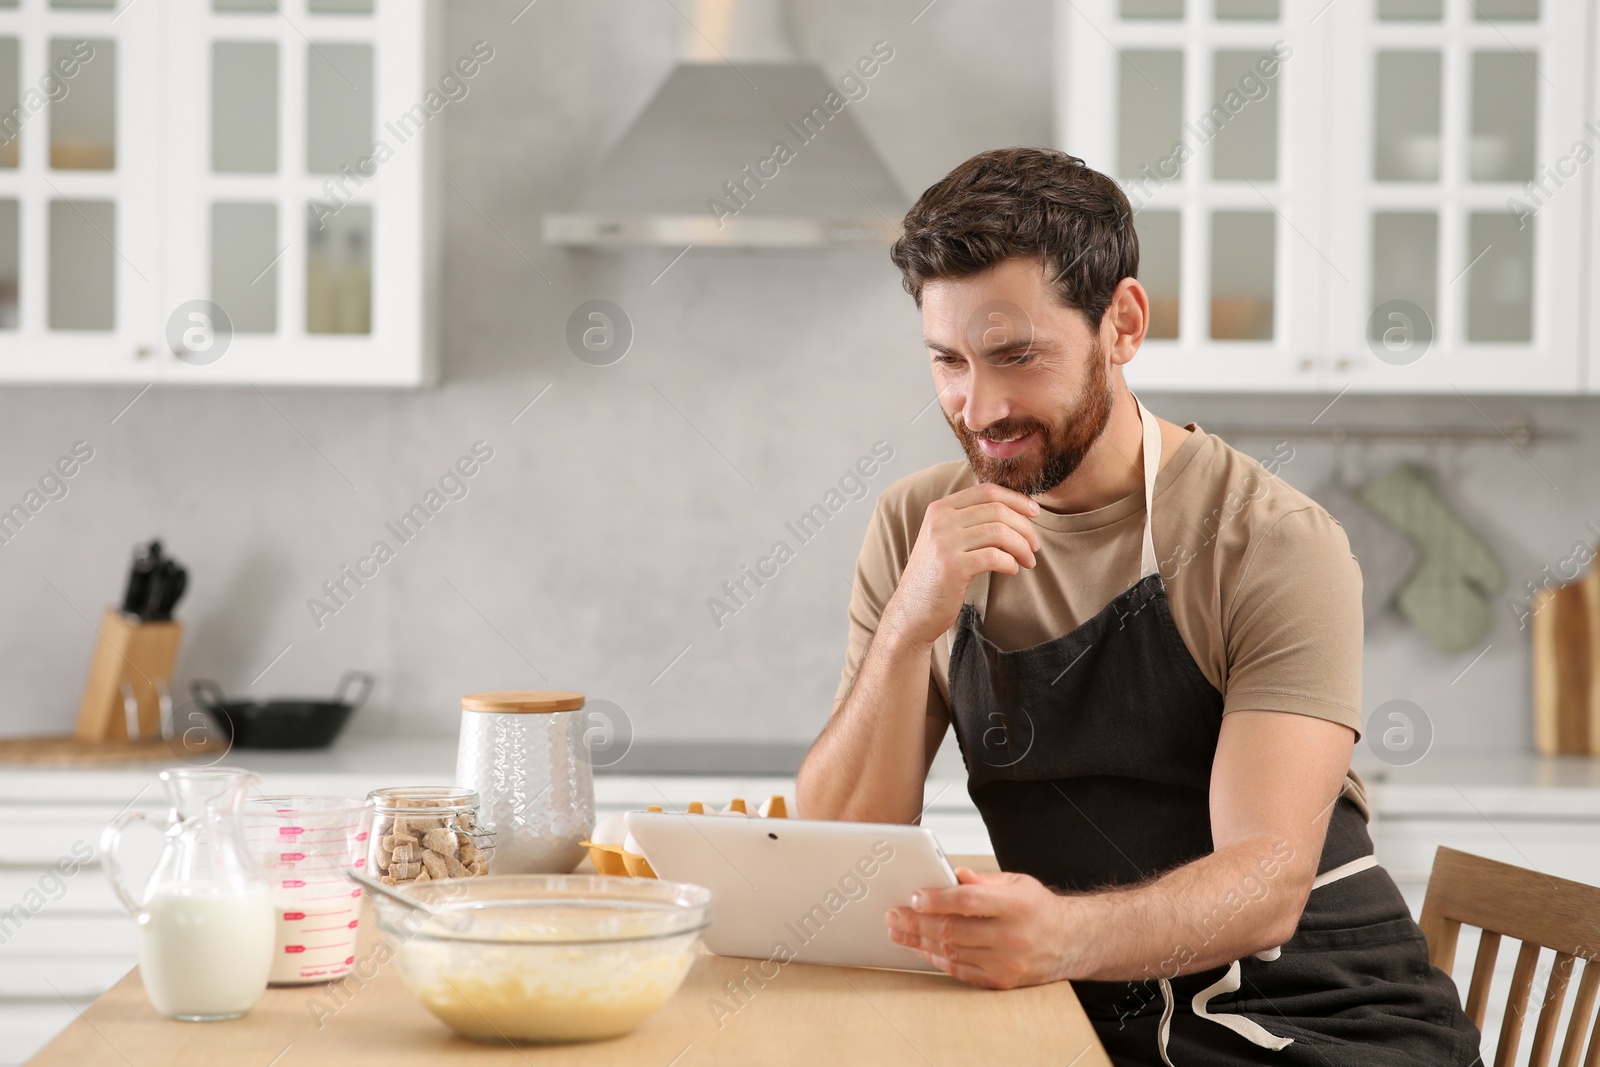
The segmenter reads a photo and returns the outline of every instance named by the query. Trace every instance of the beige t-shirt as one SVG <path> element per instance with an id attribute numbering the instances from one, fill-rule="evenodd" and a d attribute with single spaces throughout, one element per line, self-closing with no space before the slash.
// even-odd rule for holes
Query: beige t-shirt
<path id="1" fill-rule="evenodd" d="M 1360 570 L 1341 525 L 1317 503 L 1275 475 L 1292 454 L 1284 445 L 1260 462 L 1190 423 L 1192 433 L 1157 472 L 1152 535 L 1176 628 L 1203 674 L 1224 697 L 1223 714 L 1242 709 L 1281 711 L 1315 716 L 1348 726 L 1360 736 L 1360 694 L 1363 629 Z M 1014 575 L 992 574 L 983 631 L 1003 650 L 1021 649 L 1059 637 L 1087 620 L 1138 580 L 1145 514 L 1142 489 L 1103 507 L 1076 515 L 1043 511 L 1033 519 L 1041 544 L 1036 567 Z M 878 501 L 860 553 L 849 614 L 851 634 L 837 699 L 847 696 L 886 604 L 902 574 L 929 503 L 976 483 L 965 459 L 925 468 L 888 486 Z M 948 643 L 940 640 L 934 647 L 927 713 L 948 721 Z M 1344 789 L 1371 821 L 1365 785 L 1352 768 Z"/>

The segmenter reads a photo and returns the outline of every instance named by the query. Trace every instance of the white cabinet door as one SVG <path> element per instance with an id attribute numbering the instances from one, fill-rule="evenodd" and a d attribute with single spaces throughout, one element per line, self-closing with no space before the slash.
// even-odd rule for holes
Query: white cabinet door
<path id="1" fill-rule="evenodd" d="M 0 378 L 13 381 L 108 379 L 147 377 L 162 297 L 161 218 L 161 5 L 132 4 L 117 13 L 113 0 L 47 4 L 38 0 L 0 9 Z"/>
<path id="2" fill-rule="evenodd" d="M 1324 386 L 1322 296 L 1329 283 L 1322 193 L 1326 138 L 1319 122 L 1326 50 L 1309 6 L 1265 0 L 1189 0 L 1064 0 L 1058 7 L 1058 112 L 1061 147 L 1119 180 L 1130 200 L 1141 243 L 1140 279 L 1151 295 L 1152 328 L 1126 374 L 1134 386 L 1191 390 L 1305 391 Z"/>
<path id="3" fill-rule="evenodd" d="M 1559 176 L 1578 141 L 1600 151 L 1600 139 L 1584 127 L 1588 5 L 1525 0 L 1480 4 L 1467 0 L 1376 0 L 1330 9 L 1340 60 L 1328 86 L 1330 138 L 1341 146 L 1330 158 L 1333 228 L 1331 255 L 1349 282 L 1334 287 L 1329 329 L 1332 387 L 1374 392 L 1574 393 L 1580 388 L 1581 232 L 1585 209 L 1582 183 Z"/>
<path id="4" fill-rule="evenodd" d="M 417 385 L 433 378 L 437 235 L 428 199 L 447 100 L 436 83 L 459 73 L 435 60 L 439 9 L 433 0 L 377 5 L 350 0 L 215 0 L 168 24 L 170 95 L 167 203 L 169 272 L 167 306 L 178 318 L 174 329 L 197 331 L 181 356 L 164 345 L 161 362 L 165 381 L 190 384 L 267 383 Z"/>

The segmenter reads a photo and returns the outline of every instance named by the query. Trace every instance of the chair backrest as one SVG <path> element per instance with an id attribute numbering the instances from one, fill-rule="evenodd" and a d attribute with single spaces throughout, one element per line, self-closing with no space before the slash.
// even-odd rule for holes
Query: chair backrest
<path id="1" fill-rule="evenodd" d="M 1517 1056 L 1541 947 L 1553 949 L 1555 956 L 1541 1003 L 1528 1064 L 1532 1067 L 1548 1067 L 1568 986 L 1577 960 L 1584 961 L 1558 1067 L 1597 1067 L 1600 1063 L 1600 1022 L 1591 1023 L 1600 986 L 1600 888 L 1476 856 L 1441 846 L 1435 856 L 1419 925 L 1428 940 L 1430 961 L 1449 975 L 1453 970 L 1459 931 L 1463 923 L 1482 929 L 1465 1008 L 1476 1025 L 1482 1027 L 1501 938 L 1508 937 L 1521 941 L 1493 1067 L 1511 1067 Z"/>

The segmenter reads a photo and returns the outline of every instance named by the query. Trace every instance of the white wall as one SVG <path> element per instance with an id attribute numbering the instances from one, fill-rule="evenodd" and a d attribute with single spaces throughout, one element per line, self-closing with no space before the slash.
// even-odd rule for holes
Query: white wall
<path id="1" fill-rule="evenodd" d="M 881 438 L 896 452 L 870 489 L 958 452 L 936 412 L 911 421 L 931 397 L 916 313 L 882 251 L 768 254 L 692 251 L 653 285 L 674 252 L 569 253 L 541 245 L 539 214 L 566 205 L 670 68 L 678 14 L 657 2 L 536 3 L 508 2 L 452 4 L 445 53 L 454 57 L 485 38 L 498 54 L 449 113 L 447 177 L 474 206 L 446 188 L 445 385 L 423 393 L 152 389 L 125 412 L 134 388 L 10 389 L 0 392 L 0 503 L 10 505 L 79 438 L 96 450 L 69 490 L 0 550 L 0 733 L 70 730 L 101 607 L 119 598 L 130 545 L 157 533 L 192 571 L 180 678 L 214 677 L 230 692 L 278 694 L 327 691 L 346 666 L 374 670 L 380 686 L 352 730 L 454 733 L 459 693 L 494 687 L 571 686 L 624 706 L 642 738 L 807 740 L 826 716 L 841 661 L 851 569 L 872 500 L 851 503 L 739 614 L 715 628 L 705 603 Z M 799 40 L 826 70 L 841 70 L 881 37 L 897 51 L 853 112 L 911 195 L 980 148 L 1050 141 L 1050 11 L 1045 0 L 996 6 L 944 0 L 911 23 L 922 3 L 806 2 Z M 1520 580 L 1564 555 L 1600 509 L 1595 432 L 1582 443 L 1529 453 L 1560 490 L 1553 490 L 1509 447 L 1441 453 L 1447 485 Z M 1498 618 L 1491 651 L 1455 686 L 1466 659 L 1436 656 L 1396 620 L 1370 634 L 1366 704 L 1405 695 L 1434 715 L 1441 748 L 1528 747 L 1527 652 L 1508 608 Z M 455 501 L 320 630 L 305 604 L 480 439 L 495 455 Z M 599 369 L 573 359 L 563 340 L 568 313 L 588 298 L 613 299 L 631 315 L 637 338 L 623 362 Z M 1327 400 L 1146 398 L 1177 421 L 1308 420 Z M 1467 402 L 1345 400 L 1344 419 L 1479 420 Z M 1596 403 L 1479 401 L 1497 419 L 1525 408 L 1550 425 L 1595 423 Z M 1307 489 L 1326 476 L 1331 450 L 1303 441 L 1285 476 Z"/>

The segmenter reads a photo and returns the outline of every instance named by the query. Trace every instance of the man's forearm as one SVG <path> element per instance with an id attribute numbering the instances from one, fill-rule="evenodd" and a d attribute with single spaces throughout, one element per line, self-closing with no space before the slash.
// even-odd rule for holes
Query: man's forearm
<path id="1" fill-rule="evenodd" d="M 867 650 L 854 685 L 808 753 L 797 776 L 796 798 L 800 816 L 807 818 L 909 823 L 919 815 L 927 764 L 925 723 L 929 678 L 930 651 L 899 638 L 890 627 L 880 626 Z"/>
<path id="2" fill-rule="evenodd" d="M 1282 944 L 1294 934 L 1315 870 L 1288 842 L 1264 834 L 1242 839 L 1142 886 L 1061 897 L 1065 925 L 1077 943 L 1068 947 L 1068 978 L 1090 980 L 1129 980 L 1165 978 L 1207 969 Z"/>

